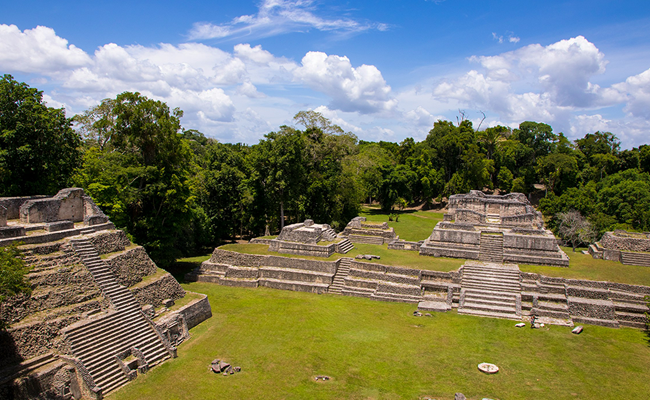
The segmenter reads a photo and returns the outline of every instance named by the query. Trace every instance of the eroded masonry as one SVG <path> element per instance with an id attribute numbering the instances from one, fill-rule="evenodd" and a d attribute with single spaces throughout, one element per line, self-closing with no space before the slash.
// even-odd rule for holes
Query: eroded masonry
<path id="1" fill-rule="evenodd" d="M 568 266 L 569 260 L 566 254 L 561 250 L 553 233 L 544 228 L 542 215 L 531 206 L 524 194 L 514 193 L 502 196 L 485 194 L 479 191 L 472 191 L 468 194 L 452 195 L 449 200 L 449 210 L 442 221 L 436 225 L 431 235 L 421 245 L 419 250 L 421 255 L 449 257 L 500 263 L 517 263 Z"/>
<path id="2" fill-rule="evenodd" d="M 617 261 L 627 265 L 636 265 L 650 267 L 650 233 L 629 232 L 622 230 L 617 230 L 613 232 L 606 232 L 602 237 L 600 241 L 589 246 L 589 252 L 593 258 Z"/>
<path id="3" fill-rule="evenodd" d="M 212 315 L 206 295 L 186 292 L 171 275 L 158 268 L 143 248 L 130 242 L 124 232 L 117 229 L 81 189 L 72 188 L 63 190 L 53 197 L 34 197 L 0 198 L 0 246 L 18 242 L 26 264 L 31 268 L 27 277 L 33 289 L 31 295 L 23 294 L 11 297 L 0 305 L 0 318 L 9 324 L 9 329 L 0 331 L 0 398 L 29 399 L 33 398 L 78 399 L 99 399 L 155 366 L 176 355 L 176 346 L 189 337 L 189 330 Z"/>

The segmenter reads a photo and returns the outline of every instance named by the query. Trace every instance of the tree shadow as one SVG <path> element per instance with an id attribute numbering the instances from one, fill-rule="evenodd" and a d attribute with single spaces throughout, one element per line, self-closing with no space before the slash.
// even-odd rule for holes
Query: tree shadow
<path id="1" fill-rule="evenodd" d="M 6 376 L 8 374 L 14 369 L 12 367 L 25 360 L 20 354 L 13 338 L 6 329 L 0 328 L 0 383 Z"/>

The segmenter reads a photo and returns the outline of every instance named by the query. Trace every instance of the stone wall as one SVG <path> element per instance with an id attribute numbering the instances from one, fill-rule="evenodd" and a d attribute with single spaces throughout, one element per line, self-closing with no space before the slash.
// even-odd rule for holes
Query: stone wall
<path id="1" fill-rule="evenodd" d="M 606 232 L 600 240 L 600 245 L 606 249 L 623 251 L 646 252 L 650 252 L 650 238 L 648 234 L 644 234 L 647 238 L 634 237 L 624 232 Z"/>
<path id="2" fill-rule="evenodd" d="M 69 188 L 60 190 L 53 198 L 37 199 L 28 200 L 20 206 L 20 216 L 21 222 L 26 223 L 53 222 L 55 221 L 68 220 L 75 222 L 80 222 L 84 220 L 85 208 L 83 197 L 85 196 L 83 189 L 75 188 Z"/>
<path id="3" fill-rule="evenodd" d="M 335 253 L 335 244 L 330 244 L 326 246 L 323 246 L 315 244 L 292 242 L 288 242 L 279 240 L 272 240 L 269 246 L 269 251 L 272 251 L 285 254 L 291 254 L 308 256 L 321 257 L 327 258 L 328 257 Z"/>
<path id="4" fill-rule="evenodd" d="M 155 308 L 162 304 L 162 300 L 168 299 L 177 300 L 185 296 L 185 292 L 177 281 L 168 273 L 166 273 L 158 278 L 147 281 L 130 288 L 134 296 L 142 306 L 147 305 L 153 305 Z"/>
<path id="5" fill-rule="evenodd" d="M 322 230 L 320 227 L 313 227 L 313 221 L 308 220 L 303 223 L 298 223 L 286 226 L 285 226 L 276 240 L 315 244 L 320 238 Z M 326 228 L 330 226 L 325 225 Z M 300 229 L 305 228 L 307 229 Z"/>
<path id="6" fill-rule="evenodd" d="M 26 201 L 31 200 L 45 199 L 49 196 L 30 196 L 28 197 L 4 197 L 0 198 L 0 205 L 6 209 L 6 219 L 9 220 L 20 219 L 20 208 Z"/>
<path id="7" fill-rule="evenodd" d="M 184 318 L 188 329 L 191 329 L 212 316 L 211 308 L 208 299 L 207 295 L 202 295 L 202 297 L 184 306 L 173 312 L 182 315 Z"/>
<path id="8" fill-rule="evenodd" d="M 238 266 L 259 267 L 263 266 L 300 269 L 307 270 L 330 273 L 335 274 L 337 267 L 337 261 L 331 261 L 309 260 L 297 258 L 291 258 L 279 256 L 245 254 L 219 249 L 215 249 L 208 263 L 218 264 L 222 264 Z"/>
<path id="9" fill-rule="evenodd" d="M 132 245 L 125 232 L 120 230 L 109 230 L 107 231 L 101 231 L 90 235 L 86 235 L 87 238 L 95 248 L 100 255 L 124 250 L 127 246 Z"/>
<path id="10" fill-rule="evenodd" d="M 138 246 L 130 249 L 118 254 L 113 255 L 105 259 L 105 261 L 110 270 L 113 272 L 118 283 L 127 287 L 133 286 L 142 280 L 146 276 L 156 273 L 157 267 L 148 255 L 143 247 Z"/>

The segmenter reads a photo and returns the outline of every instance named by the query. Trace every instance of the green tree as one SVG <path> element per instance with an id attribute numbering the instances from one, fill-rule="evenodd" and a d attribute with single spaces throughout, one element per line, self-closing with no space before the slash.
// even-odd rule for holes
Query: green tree
<path id="1" fill-rule="evenodd" d="M 29 269 L 24 264 L 23 258 L 21 253 L 15 244 L 7 247 L 0 247 L 0 305 L 8 297 L 21 293 L 31 293 L 31 286 L 25 279 L 25 275 Z M 6 327 L 6 323 L 0 319 L 0 328 Z"/>
<path id="2" fill-rule="evenodd" d="M 89 113 L 97 112 L 98 118 L 79 121 L 89 138 L 84 156 L 84 165 L 76 178 L 77 183 L 85 188 L 110 217 L 112 221 L 132 235 L 136 242 L 143 245 L 158 264 L 165 266 L 183 254 L 188 247 L 191 227 L 191 214 L 193 198 L 190 192 L 189 174 L 191 166 L 191 154 L 188 143 L 183 137 L 179 119 L 183 113 L 178 109 L 171 111 L 165 103 L 146 98 L 138 93 L 124 92 L 112 100 L 107 100 Z M 101 137 L 103 145 L 99 146 L 93 137 Z"/>
<path id="3" fill-rule="evenodd" d="M 513 175 L 507 167 L 501 167 L 497 176 L 497 180 L 499 189 L 504 192 L 509 192 L 512 187 L 513 183 Z"/>
<path id="4" fill-rule="evenodd" d="M 71 121 L 66 118 L 64 110 L 47 107 L 43 102 L 42 92 L 25 84 L 15 81 L 11 75 L 4 75 L 0 80 L 0 193 L 4 196 L 21 196 L 39 194 L 52 194 L 69 185 L 71 176 L 82 160 L 79 148 L 81 141 L 79 136 L 71 127 Z"/>

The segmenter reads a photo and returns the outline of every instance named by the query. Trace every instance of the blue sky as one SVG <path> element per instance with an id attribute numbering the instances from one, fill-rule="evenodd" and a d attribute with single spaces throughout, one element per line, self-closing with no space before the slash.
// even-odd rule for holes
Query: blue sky
<path id="1" fill-rule="evenodd" d="M 573 139 L 598 130 L 615 133 L 627 149 L 650 141 L 650 1 L 462 1 L 389 0 L 359 1 L 262 0 L 253 2 L 153 1 L 110 2 L 42 1 L 6 2 L 0 15 L 0 73 L 8 73 L 44 91 L 48 105 L 66 108 L 68 115 L 81 112 L 124 91 L 137 91 L 184 110 L 183 127 L 198 130 L 223 142 L 256 143 L 266 133 L 292 123 L 292 116 L 300 110 L 317 110 L 363 140 L 400 141 L 409 136 L 422 141 L 437 119 L 456 120 L 460 110 L 478 126 L 485 114 L 482 128 L 498 124 L 515 127 L 524 120 L 544 121 Z"/>

